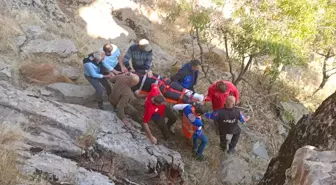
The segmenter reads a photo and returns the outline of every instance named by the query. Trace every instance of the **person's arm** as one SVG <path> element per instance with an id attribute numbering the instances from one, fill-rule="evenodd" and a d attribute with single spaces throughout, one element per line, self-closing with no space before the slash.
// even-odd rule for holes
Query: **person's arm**
<path id="1" fill-rule="evenodd" d="M 240 114 L 239 119 L 241 123 L 246 124 L 246 123 L 250 118 L 251 117 L 245 116 L 241 111 Z"/>
<path id="2" fill-rule="evenodd" d="M 212 84 L 208 89 L 208 93 L 205 99 L 205 101 L 212 101 L 213 97 L 214 89 L 215 88 Z"/>
<path id="3" fill-rule="evenodd" d="M 129 123 L 125 115 L 125 110 L 124 110 L 128 103 L 129 103 L 129 99 L 131 99 L 127 96 L 122 96 L 117 105 L 117 114 L 118 118 L 122 120 L 126 126 L 128 126 L 128 122 Z"/>
<path id="4" fill-rule="evenodd" d="M 123 65 L 127 68 L 129 67 L 130 63 L 129 64 L 131 57 L 132 59 L 132 45 L 127 51 L 124 57 L 123 61 Z"/>
<path id="5" fill-rule="evenodd" d="M 116 75 L 118 76 L 114 76 L 110 78 L 109 77 L 109 81 L 114 84 L 118 79 L 119 77 L 120 79 L 120 75 Z"/>
<path id="6" fill-rule="evenodd" d="M 156 144 L 157 143 L 157 139 L 153 136 L 149 128 L 149 127 L 148 123 L 143 123 L 143 127 L 145 131 L 147 138 L 153 143 L 151 144 Z"/>
<path id="7" fill-rule="evenodd" d="M 148 71 L 147 72 L 151 71 L 150 68 L 151 70 L 152 62 L 152 51 L 150 51 L 147 56 L 146 59 L 148 60 L 146 60 L 144 65 L 144 69 Z"/>
<path id="8" fill-rule="evenodd" d="M 187 106 L 190 104 L 177 104 L 173 106 L 173 109 L 176 110 L 182 110 Z"/>
<path id="9" fill-rule="evenodd" d="M 146 98 L 148 94 L 140 94 L 139 90 L 138 90 L 134 92 L 134 94 L 137 98 L 142 99 L 142 98 Z"/>
<path id="10" fill-rule="evenodd" d="M 102 65 L 110 72 L 114 70 L 115 69 L 106 62 L 107 61 L 102 61 Z"/>
<path id="11" fill-rule="evenodd" d="M 173 81 L 178 81 L 176 82 L 182 81 L 182 80 L 184 77 L 185 76 L 183 71 L 181 70 L 180 70 L 169 78 Z"/>
<path id="12" fill-rule="evenodd" d="M 240 103 L 239 102 L 239 97 L 240 99 L 238 90 L 232 83 L 232 90 L 231 91 L 233 95 L 236 99 L 236 104 Z"/>
<path id="13" fill-rule="evenodd" d="M 218 120 L 219 116 L 219 113 L 215 111 L 211 113 L 206 113 L 205 116 L 207 119 Z"/>
<path id="14" fill-rule="evenodd" d="M 93 64 L 89 63 L 86 63 L 84 66 L 84 68 L 87 72 L 88 70 L 89 75 L 94 78 L 98 78 L 100 79 L 105 77 L 105 75 L 97 73 L 95 69 L 94 68 Z"/>

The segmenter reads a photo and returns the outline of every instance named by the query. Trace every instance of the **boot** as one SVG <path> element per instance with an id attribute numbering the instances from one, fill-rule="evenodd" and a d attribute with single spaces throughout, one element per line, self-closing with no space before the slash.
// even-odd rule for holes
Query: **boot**
<path id="1" fill-rule="evenodd" d="M 96 104 L 98 104 L 98 108 L 102 110 L 104 110 L 103 101 L 100 101 Z"/>

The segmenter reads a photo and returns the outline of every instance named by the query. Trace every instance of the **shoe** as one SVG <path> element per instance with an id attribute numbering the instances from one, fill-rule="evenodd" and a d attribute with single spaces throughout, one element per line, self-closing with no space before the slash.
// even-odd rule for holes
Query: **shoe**
<path id="1" fill-rule="evenodd" d="M 229 149 L 227 152 L 228 154 L 232 154 L 236 152 L 236 150 L 232 148 L 233 149 Z"/>
<path id="2" fill-rule="evenodd" d="M 98 102 L 98 105 L 99 109 L 104 110 L 103 102 Z"/>
<path id="3" fill-rule="evenodd" d="M 202 155 L 197 155 L 196 158 L 197 161 L 205 161 L 205 159 L 204 155 L 200 154 Z"/>

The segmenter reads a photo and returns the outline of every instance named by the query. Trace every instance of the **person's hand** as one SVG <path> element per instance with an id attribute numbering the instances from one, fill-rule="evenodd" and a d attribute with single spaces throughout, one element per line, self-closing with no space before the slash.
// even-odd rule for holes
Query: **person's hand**
<path id="1" fill-rule="evenodd" d="M 112 72 L 117 75 L 121 73 L 122 73 L 122 72 L 115 70 Z"/>
<path id="2" fill-rule="evenodd" d="M 147 75 L 150 79 L 153 75 L 152 71 L 148 71 L 147 74 Z"/>
<path id="3" fill-rule="evenodd" d="M 205 118 L 210 119 L 211 115 L 210 113 L 205 113 Z"/>
<path id="4" fill-rule="evenodd" d="M 150 139 L 151 143 L 153 144 L 157 144 L 157 140 L 153 135 Z"/>
<path id="5" fill-rule="evenodd" d="M 122 72 L 128 72 L 128 69 L 124 66 L 121 67 Z"/>
<path id="6" fill-rule="evenodd" d="M 126 127 L 129 127 L 129 122 L 127 118 L 124 118 L 123 120 L 123 124 L 124 123 Z"/>
<path id="7" fill-rule="evenodd" d="M 134 73 L 135 71 L 136 70 L 132 69 L 129 71 Z"/>

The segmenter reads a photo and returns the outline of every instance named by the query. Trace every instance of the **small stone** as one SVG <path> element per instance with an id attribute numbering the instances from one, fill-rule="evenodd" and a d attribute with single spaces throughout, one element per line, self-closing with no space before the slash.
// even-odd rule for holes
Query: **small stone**
<path id="1" fill-rule="evenodd" d="M 40 94 L 44 96 L 50 96 L 52 93 L 49 91 L 44 89 L 40 89 Z"/>
<path id="2" fill-rule="evenodd" d="M 265 144 L 262 142 L 259 141 L 253 144 L 253 153 L 262 158 L 266 160 L 268 160 L 269 159 L 268 152 L 267 152 Z"/>

